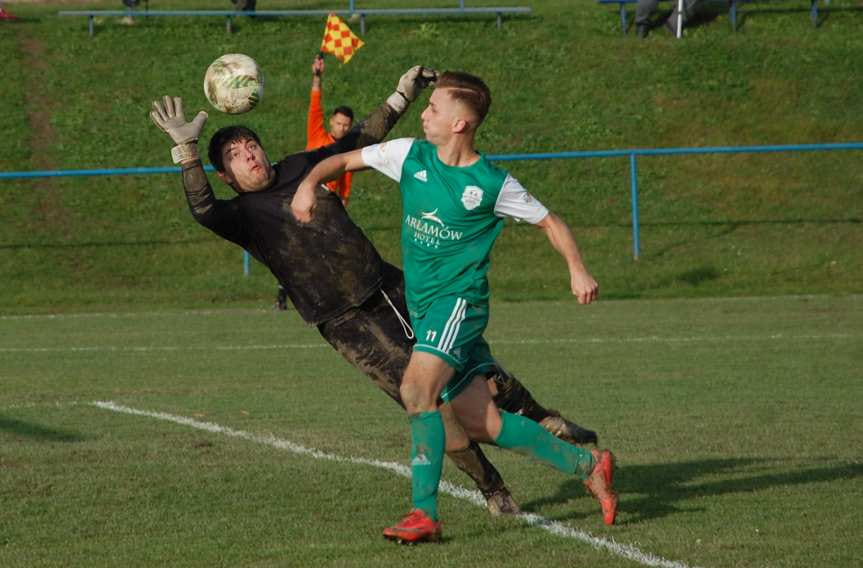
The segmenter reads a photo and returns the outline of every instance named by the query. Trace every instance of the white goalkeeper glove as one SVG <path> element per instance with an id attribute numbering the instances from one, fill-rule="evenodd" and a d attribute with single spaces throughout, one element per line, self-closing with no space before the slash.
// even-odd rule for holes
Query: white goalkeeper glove
<path id="1" fill-rule="evenodd" d="M 162 101 L 153 101 L 153 109 L 150 113 L 151 120 L 163 131 L 169 136 L 176 145 L 171 152 L 174 163 L 182 163 L 198 159 L 198 153 L 196 143 L 202 131 L 208 117 L 206 111 L 200 111 L 191 123 L 186 121 L 183 110 L 181 97 L 164 96 Z"/>
<path id="2" fill-rule="evenodd" d="M 387 100 L 387 104 L 399 113 L 403 113 L 409 104 L 415 100 L 423 89 L 437 80 L 438 72 L 433 69 L 416 65 L 403 74 L 398 83 L 396 90 Z"/>

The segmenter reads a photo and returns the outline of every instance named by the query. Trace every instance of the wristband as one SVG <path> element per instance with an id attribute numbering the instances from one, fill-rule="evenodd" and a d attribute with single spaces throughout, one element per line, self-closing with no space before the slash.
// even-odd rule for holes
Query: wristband
<path id="1" fill-rule="evenodd" d="M 190 143 L 180 144 L 171 148 L 171 156 L 174 164 L 179 164 L 192 161 L 199 159 L 199 155 L 196 142 L 192 142 Z"/>
<path id="2" fill-rule="evenodd" d="M 396 91 L 387 98 L 386 103 L 398 113 L 403 113 L 407 107 L 410 101 L 408 101 L 407 97 L 400 92 Z"/>

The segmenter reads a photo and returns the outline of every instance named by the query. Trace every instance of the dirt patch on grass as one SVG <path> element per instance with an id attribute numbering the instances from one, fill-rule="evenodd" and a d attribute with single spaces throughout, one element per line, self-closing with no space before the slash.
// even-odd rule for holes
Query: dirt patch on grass
<path id="1" fill-rule="evenodd" d="M 27 82 L 27 116 L 31 134 L 29 142 L 33 157 L 33 165 L 39 169 L 49 169 L 51 165 L 49 155 L 49 149 L 56 139 L 56 133 L 51 123 L 52 102 L 41 89 L 37 78 L 45 76 L 49 71 L 48 66 L 45 62 L 44 46 L 38 39 L 22 34 L 19 38 L 20 51 L 23 56 L 24 67 L 33 72 L 26 74 Z"/>
<path id="2" fill-rule="evenodd" d="M 39 78 L 51 75 L 51 69 L 46 61 L 44 44 L 37 38 L 20 30 L 18 34 L 18 41 L 23 67 L 30 70 L 26 75 L 26 91 L 28 95 L 26 99 L 26 110 L 30 135 L 27 141 L 31 151 L 31 158 L 32 167 L 37 170 L 49 170 L 56 169 L 56 164 L 52 158 L 53 148 L 57 139 L 57 134 L 51 122 L 51 118 L 56 105 L 52 98 L 47 95 Z M 38 197 L 36 209 L 33 216 L 34 223 L 54 228 L 68 225 L 68 212 L 63 205 L 56 180 L 52 178 L 33 179 L 32 186 Z"/>

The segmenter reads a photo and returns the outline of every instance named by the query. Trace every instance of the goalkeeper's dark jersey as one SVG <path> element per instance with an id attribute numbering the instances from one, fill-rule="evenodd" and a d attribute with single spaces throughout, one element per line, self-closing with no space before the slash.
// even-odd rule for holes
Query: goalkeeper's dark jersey
<path id="1" fill-rule="evenodd" d="M 310 324 L 318 324 L 338 316 L 349 308 L 360 305 L 380 287 L 382 279 L 382 259 L 370 241 L 348 216 L 339 197 L 323 188 L 318 188 L 317 204 L 313 220 L 308 224 L 300 224 L 293 216 L 290 205 L 299 183 L 317 163 L 332 155 L 380 141 L 397 120 L 398 114 L 387 105 L 383 105 L 365 121 L 359 124 L 346 136 L 333 144 L 316 150 L 289 155 L 274 165 L 275 181 L 267 190 L 240 194 L 229 200 L 216 199 L 199 160 L 183 167 L 184 186 L 190 209 L 197 222 L 224 238 L 244 248 L 256 259 L 267 266 L 286 291 L 301 317 Z"/>

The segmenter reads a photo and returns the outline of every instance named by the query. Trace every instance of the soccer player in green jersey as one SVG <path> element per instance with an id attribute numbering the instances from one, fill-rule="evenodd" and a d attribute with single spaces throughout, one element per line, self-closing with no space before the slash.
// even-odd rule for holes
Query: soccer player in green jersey
<path id="1" fill-rule="evenodd" d="M 605 524 L 614 524 L 618 499 L 612 487 L 613 456 L 608 450 L 588 450 L 563 442 L 523 416 L 497 411 L 484 379 L 494 362 L 483 334 L 489 318 L 489 289 L 487 276 L 491 249 L 503 226 L 505 216 L 532 223 L 544 231 L 553 247 L 565 258 L 569 270 L 571 290 L 580 304 L 589 304 L 598 297 L 598 285 L 584 265 L 575 240 L 567 224 L 528 193 L 514 177 L 493 165 L 475 149 L 475 135 L 491 104 L 490 90 L 480 78 L 461 72 L 441 73 L 421 118 L 426 140 L 399 139 L 331 157 L 319 163 L 300 185 L 292 202 L 292 211 L 299 221 L 310 222 L 316 206 L 315 187 L 346 172 L 372 167 L 400 183 L 402 198 L 402 249 L 408 307 L 417 340 L 399 389 L 410 421 L 413 509 L 401 522 L 384 530 L 384 537 L 404 542 L 438 540 L 442 534 L 437 509 L 437 494 L 446 439 L 437 400 L 449 404 L 471 438 L 524 453 L 584 480 L 586 488 L 600 501 Z"/>

